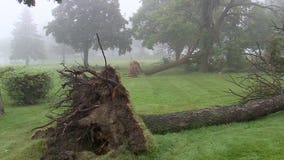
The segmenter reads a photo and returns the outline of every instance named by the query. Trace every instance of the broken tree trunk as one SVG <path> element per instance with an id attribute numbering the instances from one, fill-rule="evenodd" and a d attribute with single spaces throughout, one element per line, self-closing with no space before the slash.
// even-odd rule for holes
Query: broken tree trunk
<path id="1" fill-rule="evenodd" d="M 159 65 L 161 66 L 156 66 L 150 69 L 146 70 L 144 70 L 144 74 L 149 75 L 150 75 L 164 71 L 178 66 L 184 64 L 192 59 L 193 57 L 191 54 L 190 56 L 186 56 L 176 61 L 165 64 Z"/>
<path id="2" fill-rule="evenodd" d="M 235 122 L 243 122 L 252 120 L 280 111 L 284 110 L 284 95 L 280 95 L 272 98 L 264 100 L 260 100 L 242 105 L 237 105 L 221 107 L 213 107 L 215 108 L 197 110 L 181 112 L 168 114 L 158 115 L 143 115 L 141 116 L 148 129 L 150 129 L 152 133 L 161 134 L 171 132 L 176 132 L 187 129 L 192 129 L 201 127 L 214 125 L 225 124 Z"/>
<path id="3" fill-rule="evenodd" d="M 128 92 L 121 83 L 120 79 L 113 67 L 107 66 L 101 73 L 97 73 L 94 69 L 83 67 L 72 69 L 65 68 L 63 71 L 58 71 L 68 80 L 63 86 L 69 88 L 68 93 L 66 98 L 63 102 L 70 106 L 59 118 L 51 118 L 56 124 L 56 126 L 47 130 L 48 139 L 46 143 L 47 145 L 47 149 L 45 154 L 42 158 L 42 160 L 70 160 L 77 159 L 76 157 L 78 152 L 89 151 L 96 153 L 98 155 L 102 155 L 112 151 L 116 151 L 122 147 L 134 153 L 137 153 L 149 150 L 151 145 L 148 135 L 145 133 L 146 129 L 144 128 L 143 123 L 138 120 L 139 119 L 132 111 L 132 107 L 129 98 Z"/>
<path id="4" fill-rule="evenodd" d="M 197 47 L 199 43 L 199 39 L 198 39 L 193 47 L 188 49 L 187 55 L 182 58 L 177 59 L 176 61 L 165 64 L 163 64 L 159 66 L 155 66 L 150 69 L 145 70 L 143 71 L 145 75 L 150 75 L 164 71 L 178 66 L 194 60 L 197 58 L 197 57 L 198 56 L 193 54 Z"/>

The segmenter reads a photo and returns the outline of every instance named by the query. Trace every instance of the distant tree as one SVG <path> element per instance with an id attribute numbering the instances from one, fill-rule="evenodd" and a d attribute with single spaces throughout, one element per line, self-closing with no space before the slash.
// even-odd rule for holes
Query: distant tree
<path id="1" fill-rule="evenodd" d="M 176 10 L 177 3 L 176 1 L 166 0 L 157 1 L 155 0 L 142 0 L 142 7 L 138 11 L 131 19 L 133 25 L 133 29 L 134 37 L 138 39 L 143 40 L 143 45 L 152 50 L 155 45 L 163 44 L 167 46 L 174 51 L 176 60 L 180 60 L 182 51 L 186 48 L 190 48 L 195 42 L 197 38 L 198 33 L 198 29 L 194 22 L 188 19 L 184 14 L 188 14 L 180 10 Z"/>
<path id="2" fill-rule="evenodd" d="M 75 53 L 74 49 L 64 44 L 57 44 L 55 45 L 51 48 L 51 50 L 52 52 L 58 55 L 61 55 L 61 59 L 63 65 L 64 64 L 66 63 L 66 55 L 75 54 Z"/>
<path id="3" fill-rule="evenodd" d="M 118 0 L 79 0 L 64 0 L 61 5 L 54 9 L 53 16 L 56 18 L 46 26 L 47 31 L 46 32 L 48 35 L 51 34 L 55 37 L 56 42 L 66 44 L 71 46 L 77 51 L 84 52 L 84 65 L 88 67 L 88 54 L 90 49 L 92 48 L 96 50 L 99 49 L 99 46 L 96 39 L 96 33 L 98 33 L 101 37 L 102 42 L 105 49 L 109 48 L 110 49 L 119 48 L 119 54 L 125 54 L 126 52 L 131 50 L 130 46 L 131 42 L 131 35 L 126 26 L 127 22 L 122 16 L 119 9 L 119 4 Z"/>
<path id="4" fill-rule="evenodd" d="M 30 7 L 31 6 L 35 6 L 36 2 L 35 0 L 16 0 L 20 3 L 23 3 L 29 6 Z M 63 0 L 53 0 L 59 3 Z"/>
<path id="5" fill-rule="evenodd" d="M 43 43 L 40 36 L 38 35 L 36 30 L 36 26 L 32 21 L 32 16 L 30 12 L 26 9 L 23 13 L 21 18 L 20 21 L 15 24 L 15 28 L 12 34 L 13 34 L 14 37 L 11 43 L 12 54 L 10 58 L 10 59 L 15 60 L 25 60 L 25 65 L 29 65 L 31 59 L 36 60 L 45 58 L 44 53 L 44 48 Z"/>

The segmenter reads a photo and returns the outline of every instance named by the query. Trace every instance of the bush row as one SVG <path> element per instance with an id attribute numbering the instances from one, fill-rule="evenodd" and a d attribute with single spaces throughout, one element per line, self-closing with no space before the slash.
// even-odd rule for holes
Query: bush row
<path id="1" fill-rule="evenodd" d="M 35 104 L 46 98 L 47 94 L 51 88 L 51 78 L 48 73 L 44 72 L 40 72 L 34 73 L 30 71 L 17 71 L 16 69 L 12 69 L 7 72 L 3 75 L 1 80 L 3 85 L 3 87 L 7 92 L 7 94 L 14 102 L 15 103 L 19 105 L 30 105 Z"/>

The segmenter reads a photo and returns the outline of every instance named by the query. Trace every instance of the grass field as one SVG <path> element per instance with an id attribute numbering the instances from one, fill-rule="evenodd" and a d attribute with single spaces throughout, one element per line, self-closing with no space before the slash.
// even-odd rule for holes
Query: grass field
<path id="1" fill-rule="evenodd" d="M 240 160 L 279 160 L 284 159 L 284 113 L 280 112 L 263 118 L 256 121 L 244 123 L 237 123 L 225 125 L 209 127 L 163 135 L 154 135 L 157 146 L 152 152 L 136 156 L 123 155 L 118 159 L 161 160 L 229 160 L 233 159 Z M 125 70 L 121 69 L 121 74 L 123 83 L 127 88 L 131 95 L 131 100 L 137 113 L 150 114 L 168 113 L 190 109 L 198 109 L 218 105 L 228 105 L 236 102 L 236 98 L 224 93 L 228 88 L 232 88 L 231 84 L 226 81 L 227 75 L 219 74 L 186 73 L 181 69 L 177 69 L 151 76 L 141 76 L 137 78 L 130 78 L 125 76 Z M 49 112 L 49 103 L 43 103 L 38 105 L 21 107 L 12 105 L 8 97 L 4 97 L 8 105 L 6 108 L 6 115 L 0 118 L 0 160 L 38 160 L 43 151 L 42 145 L 40 141 L 29 140 L 32 134 L 31 129 L 49 121 L 43 116 Z M 60 85 L 60 81 L 52 69 L 48 66 L 45 70 L 49 70 L 54 78 L 54 89 L 51 91 L 49 100 L 53 100 L 54 93 Z"/>

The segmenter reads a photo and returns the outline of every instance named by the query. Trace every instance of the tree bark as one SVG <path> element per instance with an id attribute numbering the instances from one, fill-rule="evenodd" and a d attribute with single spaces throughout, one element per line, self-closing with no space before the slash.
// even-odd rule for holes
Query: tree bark
<path id="1" fill-rule="evenodd" d="M 201 52 L 200 67 L 200 71 L 203 72 L 208 72 L 209 70 L 209 59 L 212 54 L 213 56 L 214 35 L 215 33 L 213 16 L 214 10 L 214 1 L 210 0 L 202 0 L 201 5 L 202 12 L 201 16 L 202 22 L 201 32 L 203 35 L 201 41 L 202 50 Z"/>
<path id="2" fill-rule="evenodd" d="M 242 105 L 225 106 L 221 107 L 217 107 L 206 109 L 187 111 L 175 113 L 159 115 L 141 115 L 142 118 L 147 127 L 155 134 L 161 134 L 171 132 L 176 132 L 187 129 L 192 129 L 207 126 L 225 124 L 235 122 L 244 122 L 252 120 L 280 111 L 284 110 L 284 95 L 280 95 L 272 98 L 264 100 L 260 100 Z"/>
<path id="3" fill-rule="evenodd" d="M 176 55 L 175 57 L 177 62 L 179 60 L 181 56 L 181 52 L 176 52 L 175 56 Z"/>
<path id="4" fill-rule="evenodd" d="M 171 68 L 173 68 L 185 63 L 191 60 L 189 59 L 194 57 L 192 56 L 186 56 L 182 58 L 173 62 L 172 62 L 158 66 L 156 66 L 150 69 L 146 70 L 143 71 L 145 75 L 150 75 L 160 72 L 167 70 Z"/>
<path id="5" fill-rule="evenodd" d="M 190 61 L 195 61 L 197 57 L 197 56 L 193 54 L 197 47 L 199 43 L 199 40 L 197 40 L 195 44 L 190 48 L 188 50 L 186 56 L 185 56 L 182 58 L 180 58 L 174 62 L 171 62 L 167 64 L 159 65 L 161 66 L 156 66 L 152 68 L 147 70 L 143 70 L 144 74 L 149 75 L 150 75 L 167 70 L 168 69 L 173 68 Z"/>
<path id="6" fill-rule="evenodd" d="M 84 52 L 83 62 L 84 60 L 84 66 L 87 67 L 89 66 L 88 60 L 89 58 L 88 59 L 89 53 L 88 55 L 89 51 L 89 48 L 86 47 L 86 49 L 85 47 L 83 52 Z"/>

